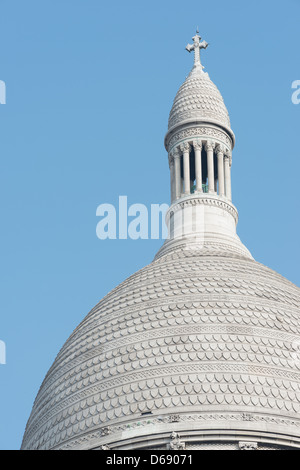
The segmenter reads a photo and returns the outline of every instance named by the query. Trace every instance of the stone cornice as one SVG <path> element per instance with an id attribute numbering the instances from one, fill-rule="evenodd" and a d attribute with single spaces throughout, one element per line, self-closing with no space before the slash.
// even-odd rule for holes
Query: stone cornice
<path id="1" fill-rule="evenodd" d="M 204 139 L 207 137 L 218 139 L 226 145 L 226 147 L 233 149 L 235 144 L 235 137 L 233 133 L 230 129 L 225 128 L 217 123 L 209 122 L 203 122 L 191 121 L 183 124 L 182 123 L 178 126 L 176 126 L 168 131 L 165 137 L 165 148 L 168 150 L 181 141 L 187 138 L 191 138 L 191 140 L 201 137 Z"/>
<path id="2" fill-rule="evenodd" d="M 166 216 L 168 221 L 171 212 L 175 213 L 176 212 L 184 209 L 185 207 L 199 205 L 199 204 L 211 206 L 225 210 L 233 216 L 237 225 L 238 219 L 238 212 L 236 208 L 230 201 L 223 198 L 217 195 L 213 195 L 206 193 L 202 193 L 204 194 L 190 195 L 187 197 L 182 198 L 174 202 L 170 207 L 168 211 Z"/>
<path id="3" fill-rule="evenodd" d="M 83 437 L 67 438 L 64 443 L 54 448 L 63 450 L 84 448 L 86 444 L 92 445 L 96 449 L 102 445 L 109 445 L 110 449 L 120 449 L 120 446 L 127 444 L 126 437 L 133 448 L 139 449 L 140 442 L 147 441 L 147 448 L 155 448 L 158 442 L 167 446 L 173 432 L 180 432 L 180 437 L 185 441 L 187 446 L 199 444 L 212 440 L 222 442 L 229 440 L 234 441 L 238 446 L 240 442 L 245 442 L 247 438 L 253 440 L 255 435 L 258 442 L 264 447 L 285 446 L 299 450 L 300 442 L 298 432 L 300 422 L 298 418 L 284 415 L 275 417 L 261 411 L 242 411 L 229 412 L 221 407 L 219 410 L 200 412 L 174 414 L 170 413 L 162 414 L 159 418 L 152 416 L 137 419 L 128 425 L 126 421 L 108 427 L 96 428 Z M 287 427 L 292 435 L 288 437 L 281 432 L 283 427 Z M 151 430 L 151 439 L 149 439 L 149 426 Z M 247 422 L 247 430 L 243 429 L 245 425 Z"/>

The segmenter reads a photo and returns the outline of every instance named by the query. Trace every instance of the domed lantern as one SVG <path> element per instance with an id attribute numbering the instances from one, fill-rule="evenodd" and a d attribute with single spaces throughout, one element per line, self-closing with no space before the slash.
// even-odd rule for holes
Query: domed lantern
<path id="1" fill-rule="evenodd" d="M 186 50 L 195 52 L 194 67 L 176 95 L 170 115 L 165 144 L 169 157 L 171 180 L 171 205 L 167 215 L 169 235 L 153 262 L 122 283 L 99 302 L 74 331 L 61 349 L 40 388 L 24 434 L 22 449 L 60 449 L 95 450 L 163 449 L 177 450 L 234 449 L 239 450 L 300 449 L 300 368 L 299 355 L 300 333 L 300 289 L 272 270 L 255 261 L 236 233 L 237 211 L 232 203 L 230 171 L 234 141 L 228 114 L 221 95 L 200 63 L 200 51 L 208 46 L 197 33 Z"/>

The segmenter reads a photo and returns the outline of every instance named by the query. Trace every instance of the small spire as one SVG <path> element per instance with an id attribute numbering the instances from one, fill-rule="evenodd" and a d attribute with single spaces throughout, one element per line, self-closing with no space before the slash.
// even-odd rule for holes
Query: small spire
<path id="1" fill-rule="evenodd" d="M 209 44 L 205 41 L 199 42 L 201 41 L 201 37 L 199 35 L 199 31 L 197 26 L 196 35 L 192 38 L 193 40 L 193 45 L 189 44 L 186 46 L 186 50 L 190 53 L 190 52 L 194 51 L 194 67 L 198 67 L 200 66 L 202 70 L 204 68 L 201 63 L 200 58 L 200 51 L 201 49 L 205 49 L 207 48 Z"/>

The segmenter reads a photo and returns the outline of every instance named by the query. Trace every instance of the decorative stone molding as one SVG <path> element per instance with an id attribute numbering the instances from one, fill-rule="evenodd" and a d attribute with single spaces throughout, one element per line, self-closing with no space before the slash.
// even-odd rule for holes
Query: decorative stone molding
<path id="1" fill-rule="evenodd" d="M 111 450 L 110 446 L 106 445 L 102 445 L 101 448 L 101 450 Z"/>
<path id="2" fill-rule="evenodd" d="M 182 153 L 187 152 L 189 152 L 191 148 L 190 144 L 187 142 L 185 142 L 181 144 L 180 147 L 179 147 Z"/>
<path id="3" fill-rule="evenodd" d="M 187 430 L 190 426 L 193 430 L 195 427 L 194 422 L 201 426 L 199 430 L 199 434 L 205 442 L 203 438 L 203 430 L 213 430 L 212 422 L 230 423 L 230 427 L 235 428 L 235 423 L 241 421 L 242 415 L 238 413 L 206 413 L 182 414 L 182 423 L 184 423 Z M 255 427 L 257 434 L 259 435 L 258 429 L 261 429 L 263 437 L 262 442 L 266 439 L 269 443 L 274 439 L 274 444 L 287 445 L 291 444 L 293 440 L 284 437 L 281 433 L 276 436 L 272 430 L 270 437 L 266 431 L 266 425 L 274 425 L 275 427 L 285 425 L 290 426 L 291 420 L 276 419 L 268 415 L 262 415 L 258 413 L 255 417 L 255 422 L 259 427 Z M 88 440 L 91 441 L 98 438 L 98 434 L 94 431 L 85 438 L 74 438 L 64 445 L 59 448 L 76 448 Z M 114 442 L 114 448 L 119 435 L 129 428 L 124 424 L 116 424 L 114 427 L 114 435 L 116 436 L 112 442 Z M 149 425 L 148 421 L 145 420 L 132 422 L 131 431 L 140 430 Z M 177 440 L 185 445 L 185 449 L 190 447 L 187 441 L 182 442 L 177 432 L 173 432 L 170 437 L 172 442 L 176 444 Z M 169 421 L 167 417 L 163 417 L 159 419 L 157 418 L 152 419 L 151 424 L 164 424 L 169 427 Z M 242 440 L 237 443 L 241 442 L 245 448 L 250 443 L 250 449 L 244 448 L 240 450 L 252 450 L 251 447 L 257 442 Z M 159 432 L 155 435 L 152 435 L 153 440 L 162 438 Z M 210 423 L 206 429 L 204 425 L 209 421 Z M 195 433 L 193 433 L 193 442 L 195 438 Z M 210 440 L 207 432 L 207 441 Z M 170 448 L 170 442 L 166 447 Z M 294 440 L 296 445 L 297 439 Z"/>
<path id="4" fill-rule="evenodd" d="M 111 429 L 108 425 L 108 427 L 103 427 L 101 430 L 101 435 L 103 436 L 107 436 L 111 433 Z"/>
<path id="5" fill-rule="evenodd" d="M 173 159 L 181 157 L 180 156 L 180 152 L 179 148 L 176 147 L 172 149 L 169 154 Z"/>
<path id="6" fill-rule="evenodd" d="M 259 445 L 255 442 L 250 442 L 240 441 L 239 444 L 239 449 L 242 450 L 257 450 L 258 446 Z"/>
<path id="7" fill-rule="evenodd" d="M 202 140 L 207 140 L 207 137 L 214 138 L 212 139 L 220 140 L 226 147 L 230 149 L 234 146 L 231 138 L 229 138 L 228 134 L 221 130 L 211 127 L 203 126 L 205 127 L 200 126 L 195 126 L 186 128 L 179 131 L 170 136 L 166 141 L 166 150 L 171 149 L 175 146 L 179 145 L 183 140 L 190 139 L 192 140 L 196 138 L 202 137 L 201 141 Z"/>
<path id="8" fill-rule="evenodd" d="M 169 168 L 171 169 L 173 168 L 175 163 L 174 158 L 174 156 L 171 152 L 169 155 L 169 160 L 168 158 L 169 162 Z"/>
<path id="9" fill-rule="evenodd" d="M 245 258 L 249 259 L 253 259 L 249 251 L 243 246 L 232 245 L 219 242 L 214 242 L 209 240 L 204 242 L 201 246 L 201 256 L 210 256 L 214 253 L 219 255 L 223 257 L 237 257 L 241 259 Z M 196 251 L 200 248 L 195 243 L 194 246 L 190 246 L 184 241 L 181 243 L 165 243 L 156 255 L 155 257 L 155 261 L 161 258 L 169 255 L 180 250 L 183 250 L 189 253 L 191 250 Z"/>
<path id="10" fill-rule="evenodd" d="M 169 416 L 169 422 L 171 423 L 175 423 L 180 421 L 180 415 L 178 414 L 173 414 Z"/>
<path id="11" fill-rule="evenodd" d="M 171 441 L 169 445 L 169 449 L 172 450 L 185 450 L 186 446 L 185 442 L 181 441 L 180 438 L 179 434 L 175 432 L 172 432 L 171 437 Z"/>
<path id="12" fill-rule="evenodd" d="M 225 147 L 219 144 L 217 144 L 215 148 L 216 150 L 217 155 L 219 153 L 220 153 L 224 154 L 226 150 L 225 151 Z"/>
<path id="13" fill-rule="evenodd" d="M 243 421 L 253 421 L 254 417 L 253 418 L 253 414 L 245 413 L 243 413 L 242 417 Z"/>
<path id="14" fill-rule="evenodd" d="M 232 165 L 232 158 L 231 154 L 229 154 L 228 152 L 224 154 L 224 160 L 226 163 L 226 159 L 229 163 L 230 168 Z"/>
<path id="15" fill-rule="evenodd" d="M 198 139 L 199 140 L 194 140 L 192 143 L 195 150 L 200 150 L 201 152 L 202 148 L 202 141 Z"/>
<path id="16" fill-rule="evenodd" d="M 195 412 L 194 414 L 182 414 L 181 425 L 181 430 L 183 425 L 186 430 L 190 429 L 195 430 L 195 422 L 199 426 L 198 430 L 198 435 L 202 442 L 210 441 L 210 434 L 212 435 L 220 433 L 214 423 L 220 423 L 220 428 L 226 433 L 229 424 L 231 429 L 238 429 L 235 424 L 239 425 L 243 416 L 239 413 L 200 413 Z M 296 437 L 297 430 L 293 432 L 294 440 L 291 436 L 285 437 L 277 427 L 281 426 L 294 424 L 291 419 L 276 419 L 269 415 L 264 415 L 257 413 L 254 420 L 255 427 L 247 429 L 251 435 L 254 428 L 257 435 L 261 437 L 261 442 L 260 447 L 265 447 L 264 441 L 271 445 L 275 445 L 288 446 L 292 444 L 297 448 L 297 442 L 300 447 L 299 438 Z M 98 442 L 97 446 L 101 449 L 102 445 L 112 448 L 118 449 L 119 437 L 129 428 L 123 423 L 114 424 L 114 437 L 109 444 L 101 444 L 98 433 L 94 431 L 83 437 L 72 438 L 55 449 L 77 448 L 89 441 Z M 161 433 L 152 434 L 153 444 L 156 440 L 161 441 L 165 434 L 164 430 L 171 426 L 167 416 L 164 417 L 154 418 L 150 421 L 152 426 L 159 425 L 165 427 L 161 429 Z M 144 434 L 143 429 L 149 427 L 149 420 L 139 421 L 135 420 L 130 427 L 132 434 L 131 441 L 138 440 L 138 434 L 134 431 L 139 431 Z M 191 445 L 187 437 L 183 443 L 178 433 L 175 431 L 170 435 L 171 442 L 168 442 L 166 447 L 171 450 L 171 443 L 174 443 L 174 451 L 177 444 L 185 446 L 185 449 L 190 449 Z M 237 440 L 237 445 L 240 450 L 256 450 L 251 447 L 256 446 L 257 442 L 248 441 L 245 433 L 245 439 L 241 440 Z M 274 427 L 268 432 L 266 432 L 266 426 L 271 425 Z M 192 442 L 195 442 L 197 435 L 194 431 Z M 278 434 L 275 433 L 277 428 Z M 205 426 L 209 421 L 209 425 Z"/>
<path id="17" fill-rule="evenodd" d="M 167 213 L 166 217 L 169 222 L 169 216 L 170 212 L 175 212 L 184 210 L 184 208 L 189 206 L 204 205 L 213 206 L 225 210 L 233 216 L 236 224 L 237 224 L 238 220 L 238 212 L 234 205 L 229 202 L 224 201 L 226 200 L 218 199 L 217 197 L 205 195 L 204 197 L 190 197 L 186 199 L 181 199 L 180 201 L 176 201 L 172 206 Z"/>
<path id="18" fill-rule="evenodd" d="M 215 143 L 211 141 L 207 141 L 205 144 L 205 147 L 206 151 L 214 150 L 215 146 Z"/>

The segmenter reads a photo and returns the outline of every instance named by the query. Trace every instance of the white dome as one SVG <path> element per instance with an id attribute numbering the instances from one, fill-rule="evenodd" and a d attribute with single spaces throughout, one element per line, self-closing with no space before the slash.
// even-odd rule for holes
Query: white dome
<path id="1" fill-rule="evenodd" d="M 230 121 L 228 113 L 222 97 L 217 87 L 210 79 L 207 73 L 203 72 L 201 66 L 193 68 L 191 72 L 177 93 L 169 116 L 168 130 L 172 129 L 176 126 L 193 121 L 202 121 L 220 125 L 230 130 Z"/>
<path id="2" fill-rule="evenodd" d="M 300 365 L 296 347 L 300 341 L 300 290 L 280 275 L 249 258 L 222 252 L 214 255 L 208 252 L 180 248 L 158 259 L 129 278 L 110 293 L 91 311 L 66 342 L 48 373 L 36 398 L 23 440 L 22 449 L 72 449 L 99 448 L 107 444 L 115 449 L 131 448 L 168 446 L 171 431 L 178 431 L 187 448 L 200 448 L 205 434 L 209 436 L 227 434 L 226 441 L 235 441 L 241 430 L 242 440 L 254 435 L 270 443 L 273 435 L 278 439 L 273 446 L 284 443 L 284 436 L 300 445 Z"/>
<path id="3" fill-rule="evenodd" d="M 167 214 L 171 235 L 158 253 L 154 261 L 118 286 L 94 307 L 65 343 L 46 376 L 36 398 L 23 438 L 22 449 L 208 449 L 271 449 L 300 448 L 300 289 L 278 274 L 255 261 L 236 235 L 237 211 L 231 202 L 231 145 L 226 142 L 232 134 L 228 113 L 219 91 L 202 69 L 198 50 L 208 47 L 196 34 L 193 46 L 188 45 L 188 50 L 195 50 L 195 66 L 177 94 L 169 118 L 169 137 L 173 139 L 169 156 L 172 203 Z M 194 167 L 197 186 L 193 193 L 190 189 L 190 164 Z M 208 181 L 208 191 L 202 191 L 202 173 Z M 213 148 L 217 148 L 215 172 Z"/>

